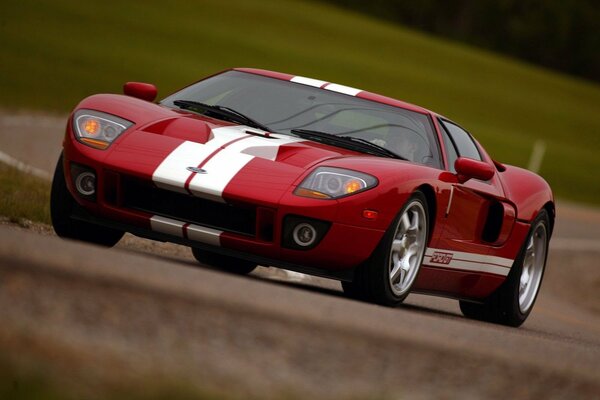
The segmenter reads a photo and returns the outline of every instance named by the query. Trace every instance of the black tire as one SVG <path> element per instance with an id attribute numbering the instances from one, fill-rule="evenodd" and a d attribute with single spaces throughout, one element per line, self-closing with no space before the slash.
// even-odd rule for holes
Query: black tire
<path id="1" fill-rule="evenodd" d="M 546 210 L 541 210 L 531 226 L 530 232 L 527 236 L 506 280 L 496 291 L 481 304 L 461 300 L 459 304 L 463 315 L 468 318 L 500 324 L 515 327 L 522 325 L 530 314 L 540 289 L 543 278 L 547 258 L 550 235 L 550 220 Z M 529 271 L 533 267 L 528 266 L 526 276 L 535 278 L 535 287 L 530 288 L 522 283 L 522 277 L 526 260 L 528 260 L 528 247 L 537 241 L 544 253 L 538 254 L 532 250 L 530 254 L 537 258 L 531 261 L 537 264 L 535 274 Z M 528 295 L 524 295 L 523 289 Z"/>
<path id="2" fill-rule="evenodd" d="M 390 226 L 369 260 L 357 268 L 353 282 L 341 282 L 344 293 L 351 297 L 388 306 L 395 306 L 401 303 L 408 295 L 418 275 L 426 249 L 429 236 L 429 212 L 425 196 L 420 192 L 415 192 L 407 201 Z M 398 284 L 394 284 L 395 278 L 392 278 L 396 263 L 394 259 L 395 255 L 392 245 L 399 240 L 398 236 L 404 228 L 408 228 L 402 220 L 405 212 L 418 212 L 421 216 L 417 218 L 418 232 L 414 235 L 419 238 L 418 249 L 414 255 L 409 255 L 407 260 L 413 260 L 404 282 L 401 270 Z M 404 243 L 404 237 L 411 237 L 407 230 L 402 237 L 401 243 Z M 403 248 L 403 254 L 408 254 L 408 249 Z"/>
<path id="3" fill-rule="evenodd" d="M 107 247 L 112 247 L 122 238 L 124 232 L 73 219 L 71 217 L 73 211 L 78 205 L 68 190 L 65 179 L 62 153 L 57 163 L 53 179 L 51 190 L 50 211 L 52 223 L 54 230 L 59 237 L 87 242 Z"/>
<path id="4" fill-rule="evenodd" d="M 204 264 L 210 267 L 235 274 L 244 275 L 251 273 L 257 266 L 255 263 L 245 260 L 208 251 L 192 247 L 192 254 L 199 263 Z"/>
<path id="5" fill-rule="evenodd" d="M 343 290 L 343 293 L 347 296 L 351 298 L 361 300 L 365 300 L 359 287 L 358 280 L 358 270 L 354 280 L 355 281 L 349 282 L 351 281 L 341 281 L 341 285 Z"/>

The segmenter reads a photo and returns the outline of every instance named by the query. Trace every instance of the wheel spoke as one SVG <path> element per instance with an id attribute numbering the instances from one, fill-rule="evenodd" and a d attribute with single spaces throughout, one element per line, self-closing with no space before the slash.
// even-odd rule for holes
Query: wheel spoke
<path id="1" fill-rule="evenodd" d="M 394 263 L 394 267 L 390 273 L 390 279 L 392 283 L 395 283 L 398 279 L 399 276 L 401 276 L 403 268 L 402 267 L 402 262 L 403 261 L 399 260 L 398 261 Z"/>
<path id="2" fill-rule="evenodd" d="M 413 232 L 418 230 L 419 224 L 419 215 L 417 211 L 413 211 L 412 216 L 413 214 L 413 219 L 412 223 L 408 229 L 409 231 Z"/>
<path id="3" fill-rule="evenodd" d="M 524 259 L 524 265 L 527 266 L 531 265 L 534 259 L 535 255 L 535 250 L 533 236 L 532 236 L 529 241 L 526 251 Z"/>
<path id="4" fill-rule="evenodd" d="M 406 232 L 409 230 L 410 226 L 410 220 L 408 214 L 408 212 L 404 213 L 401 220 L 402 232 Z"/>
<path id="5" fill-rule="evenodd" d="M 398 253 L 402 253 L 405 248 L 404 243 L 404 239 L 394 239 L 392 243 L 392 252 Z"/>
<path id="6" fill-rule="evenodd" d="M 530 280 L 530 275 L 531 273 L 530 269 L 533 268 L 533 264 L 535 259 L 535 249 L 534 234 L 529 239 L 523 263 L 523 267 L 520 279 L 520 291 L 524 292 L 526 289 Z"/>
<path id="7" fill-rule="evenodd" d="M 406 278 L 406 273 L 404 269 L 402 267 L 400 270 L 400 277 L 398 282 L 402 287 Z"/>
<path id="8" fill-rule="evenodd" d="M 419 242 L 416 240 L 415 240 L 408 246 L 407 251 L 411 254 L 417 254 L 420 248 L 421 247 Z"/>
<path id="9" fill-rule="evenodd" d="M 521 275 L 520 282 L 520 289 L 523 290 L 527 287 L 528 284 L 530 279 L 529 268 L 525 268 L 527 269 L 524 269 Z"/>
<path id="10" fill-rule="evenodd" d="M 409 254 L 403 259 L 401 267 L 404 271 L 409 271 L 411 267 L 410 263 L 410 259 L 412 256 L 412 254 Z"/>
<path id="11" fill-rule="evenodd" d="M 401 264 L 400 284 L 404 283 L 409 272 L 411 268 L 410 261 L 409 263 L 410 255 L 406 256 Z"/>

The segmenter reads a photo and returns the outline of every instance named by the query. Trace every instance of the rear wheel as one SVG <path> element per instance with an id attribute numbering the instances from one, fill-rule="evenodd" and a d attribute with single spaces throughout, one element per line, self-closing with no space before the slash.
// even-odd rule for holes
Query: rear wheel
<path id="1" fill-rule="evenodd" d="M 369 261 L 357 269 L 354 282 L 342 282 L 343 291 L 351 296 L 385 305 L 393 306 L 402 302 L 408 295 L 417 277 L 425 252 L 428 236 L 428 209 L 426 200 L 422 192 L 415 192 L 409 199 L 390 227 Z"/>
<path id="2" fill-rule="evenodd" d="M 89 223 L 72 219 L 71 215 L 74 209 L 78 206 L 71 194 L 68 190 L 65 179 L 63 163 L 63 156 L 61 155 L 58 161 L 53 179 L 51 190 L 50 209 L 51 219 L 54 230 L 59 237 L 87 242 L 109 247 L 114 246 L 123 236 L 124 232 L 115 230 Z"/>
<path id="3" fill-rule="evenodd" d="M 519 326 L 526 320 L 532 309 L 538 294 L 544 273 L 548 250 L 548 246 L 550 235 L 548 213 L 542 209 L 532 224 L 530 232 L 523 245 L 520 253 L 515 261 L 505 282 L 482 304 L 460 301 L 460 307 L 462 312 L 466 317 L 515 327 Z"/>
<path id="4" fill-rule="evenodd" d="M 217 269 L 223 270 L 231 273 L 243 275 L 251 273 L 257 266 L 255 263 L 241 259 L 212 252 L 192 247 L 192 253 L 196 260 L 201 263 Z"/>

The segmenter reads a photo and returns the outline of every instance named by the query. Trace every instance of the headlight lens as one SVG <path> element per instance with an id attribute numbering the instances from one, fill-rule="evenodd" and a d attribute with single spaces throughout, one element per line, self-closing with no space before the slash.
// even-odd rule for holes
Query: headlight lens
<path id="1" fill-rule="evenodd" d="M 295 190 L 294 194 L 304 197 L 323 199 L 334 199 L 357 193 L 371 188 L 377 185 L 378 182 L 376 178 L 370 175 L 355 171 L 345 169 L 330 167 L 320 167 L 316 169 L 307 177 L 303 181 Z"/>
<path id="2" fill-rule="evenodd" d="M 134 124 L 122 118 L 109 114 L 92 110 L 78 110 L 75 114 L 73 120 L 77 140 L 89 146 L 100 149 L 105 149 L 121 134 Z"/>

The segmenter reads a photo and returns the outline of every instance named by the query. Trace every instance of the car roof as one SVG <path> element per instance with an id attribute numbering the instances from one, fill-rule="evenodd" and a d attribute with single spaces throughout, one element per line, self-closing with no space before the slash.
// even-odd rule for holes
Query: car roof
<path id="1" fill-rule="evenodd" d="M 324 90 L 327 86 L 334 85 L 342 88 L 351 89 L 355 96 L 363 99 L 401 108 L 420 113 L 437 116 L 438 114 L 419 106 L 385 96 L 370 92 L 340 85 L 329 82 L 325 82 L 320 88 Z M 249 68 L 233 68 L 233 70 L 243 72 L 254 74 L 286 81 L 291 81 L 295 78 L 310 80 L 317 82 L 316 80 L 290 74 L 283 73 L 261 69 Z"/>

